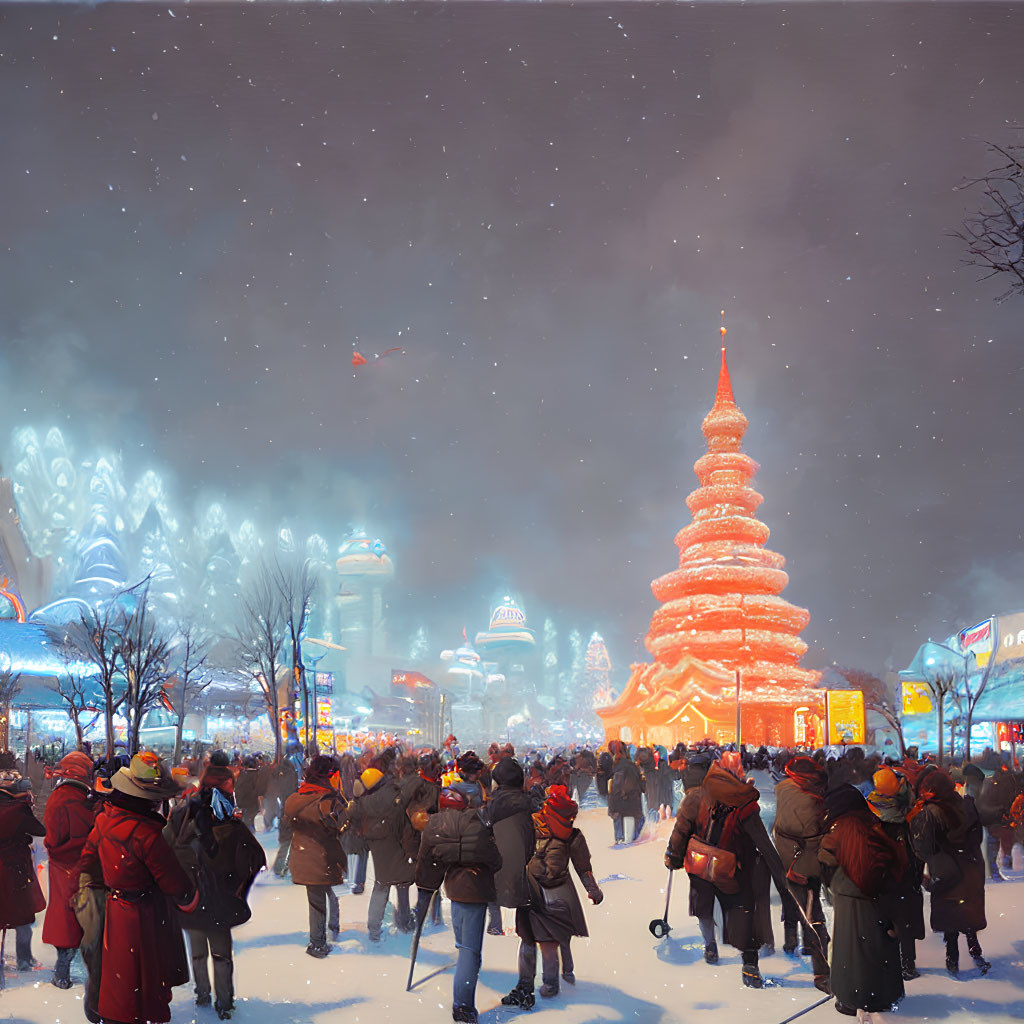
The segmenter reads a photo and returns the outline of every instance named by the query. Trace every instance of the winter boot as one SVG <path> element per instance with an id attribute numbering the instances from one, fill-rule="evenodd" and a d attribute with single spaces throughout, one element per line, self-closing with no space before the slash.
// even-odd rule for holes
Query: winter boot
<path id="1" fill-rule="evenodd" d="M 719 959 L 718 949 L 716 939 L 714 918 L 698 918 L 699 927 L 704 943 L 704 958 L 706 963 L 711 964 L 717 964 Z"/>
<path id="2" fill-rule="evenodd" d="M 796 924 L 788 921 L 784 923 L 784 935 L 783 952 L 788 955 L 796 955 L 798 946 L 798 929 Z"/>
<path id="3" fill-rule="evenodd" d="M 559 980 L 559 967 L 558 944 L 554 942 L 541 942 L 537 944 L 540 948 L 542 961 L 542 979 L 543 983 L 539 994 L 547 999 L 558 995 L 560 989 Z"/>
<path id="4" fill-rule="evenodd" d="M 535 1003 L 535 996 L 532 988 L 527 989 L 521 983 L 514 988 L 505 996 L 501 1000 L 502 1005 L 518 1007 L 527 1010 L 532 1009 Z"/>
<path id="5" fill-rule="evenodd" d="M 742 953 L 743 964 L 742 969 L 742 979 L 744 986 L 759 989 L 764 988 L 764 980 L 760 972 L 758 964 L 758 953 L 756 950 L 752 951 L 744 950 Z"/>
<path id="6" fill-rule="evenodd" d="M 70 967 L 75 954 L 75 948 L 57 948 L 57 958 L 52 979 L 52 984 L 59 989 L 70 989 L 73 985 L 70 975 Z"/>
<path id="7" fill-rule="evenodd" d="M 814 976 L 813 983 L 815 988 L 827 995 L 831 995 L 830 974 L 815 974 Z"/>
<path id="8" fill-rule="evenodd" d="M 991 967 L 991 963 L 984 958 L 978 937 L 976 931 L 966 931 L 966 936 L 968 951 L 982 975 L 986 974 Z"/>
<path id="9" fill-rule="evenodd" d="M 946 951 L 946 957 L 945 961 L 947 972 L 953 977 L 958 977 L 959 973 L 959 952 L 958 941 L 959 933 L 948 933 L 945 935 Z"/>
<path id="10" fill-rule="evenodd" d="M 453 1006 L 452 1015 L 453 1022 L 462 1022 L 462 1024 L 477 1024 L 478 1020 L 478 1013 L 475 1008 L 468 1006 Z"/>
<path id="11" fill-rule="evenodd" d="M 328 956 L 331 951 L 331 946 L 325 943 L 316 945 L 310 943 L 306 948 L 306 954 L 314 958 L 322 959 Z"/>

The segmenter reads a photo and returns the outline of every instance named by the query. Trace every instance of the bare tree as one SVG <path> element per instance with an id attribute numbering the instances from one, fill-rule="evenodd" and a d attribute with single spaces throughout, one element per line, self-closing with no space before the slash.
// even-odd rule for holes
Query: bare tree
<path id="1" fill-rule="evenodd" d="M 901 756 L 905 755 L 906 746 L 901 714 L 901 708 L 890 685 L 877 675 L 862 669 L 837 667 L 836 671 L 846 679 L 854 689 L 860 689 L 864 695 L 865 709 L 878 713 L 896 734 L 900 747 Z"/>
<path id="2" fill-rule="evenodd" d="M 80 630 L 81 647 L 86 657 L 93 662 L 97 670 L 96 683 L 100 696 L 105 725 L 106 756 L 109 770 L 114 770 L 115 746 L 114 719 L 125 701 L 125 690 L 118 663 L 120 632 L 126 614 L 116 598 L 100 608 L 83 610 L 77 626 Z"/>
<path id="3" fill-rule="evenodd" d="M 1024 296 L 1024 147 L 987 143 L 989 151 L 1000 160 L 1000 164 L 979 177 L 967 180 L 957 187 L 963 189 L 981 187 L 984 199 L 982 209 L 964 219 L 959 230 L 953 234 L 966 244 L 968 254 L 963 261 L 967 265 L 979 267 L 984 271 L 982 279 L 1005 274 L 1010 283 L 1008 290 L 996 298 L 1001 302 L 1014 293 Z"/>
<path id="4" fill-rule="evenodd" d="M 944 738 L 943 733 L 946 698 L 952 699 L 958 710 L 960 706 L 960 699 L 958 691 L 958 676 L 953 670 L 944 670 L 926 678 L 925 682 L 929 689 L 936 705 L 937 717 L 938 764 L 941 769 L 944 763 Z"/>
<path id="5" fill-rule="evenodd" d="M 170 640 L 155 616 L 149 602 L 149 580 L 133 589 L 135 600 L 130 610 L 122 613 L 118 622 L 116 658 L 124 678 L 124 692 L 123 701 L 128 727 L 128 753 L 133 754 L 138 751 L 141 726 L 148 713 L 162 702 L 163 687 L 168 678 L 168 664 L 170 653 Z"/>
<path id="6" fill-rule="evenodd" d="M 275 760 L 281 759 L 281 708 L 276 678 L 282 666 L 282 655 L 286 634 L 286 615 L 280 591 L 276 583 L 273 566 L 262 560 L 254 568 L 248 580 L 243 584 L 240 596 L 240 616 L 234 632 L 234 639 L 240 660 L 249 676 L 259 687 L 275 744 Z"/>
<path id="7" fill-rule="evenodd" d="M 84 727 L 83 720 L 88 713 L 98 714 L 98 709 L 91 704 L 91 688 L 77 661 L 78 650 L 72 639 L 72 629 L 65 633 L 62 649 L 65 671 L 55 678 L 56 689 L 64 704 L 76 734 L 76 748 L 81 751 L 84 747 Z"/>
<path id="8" fill-rule="evenodd" d="M 176 717 L 174 755 L 174 764 L 181 761 L 183 732 L 186 715 L 194 706 L 197 699 L 212 683 L 213 677 L 206 666 L 212 638 L 193 621 L 186 620 L 179 624 L 177 632 L 178 642 L 172 653 L 173 675 L 164 690 L 172 712 Z"/>
<path id="9" fill-rule="evenodd" d="M 268 570 L 279 594 L 284 623 L 287 653 L 290 657 L 292 684 L 300 695 L 303 720 L 306 726 L 306 750 L 310 752 L 315 745 L 316 719 L 316 704 L 315 687 L 311 698 L 307 683 L 301 650 L 301 643 L 305 633 L 313 596 L 318 586 L 318 577 L 312 560 L 293 557 L 282 562 L 278 557 L 268 564 Z"/>

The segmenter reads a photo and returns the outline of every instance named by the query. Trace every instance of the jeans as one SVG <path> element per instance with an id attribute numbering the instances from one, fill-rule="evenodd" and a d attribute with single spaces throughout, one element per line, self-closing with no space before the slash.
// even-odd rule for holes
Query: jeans
<path id="1" fill-rule="evenodd" d="M 614 837 L 616 842 L 625 842 L 625 837 L 624 833 L 625 827 L 626 816 L 620 815 L 613 818 Z M 639 837 L 641 833 L 643 825 L 643 817 L 633 818 L 630 816 L 634 823 L 633 830 L 633 835 L 630 841 L 635 842 Z"/>
<path id="2" fill-rule="evenodd" d="M 19 926 L 16 929 L 16 956 L 19 969 L 25 964 L 31 964 L 34 960 L 31 947 L 32 939 L 32 924 Z"/>
<path id="3" fill-rule="evenodd" d="M 273 871 L 278 877 L 282 877 L 288 871 L 291 846 L 291 839 L 281 841 L 277 852 L 273 866 Z"/>
<path id="4" fill-rule="evenodd" d="M 371 892 L 368 911 L 368 931 L 371 937 L 379 937 L 381 932 L 391 886 L 375 879 Z M 410 909 L 410 884 L 395 884 L 397 905 L 394 916 L 394 921 L 397 928 L 402 931 L 412 931 L 412 917 Z"/>
<path id="5" fill-rule="evenodd" d="M 364 850 L 362 853 L 348 855 L 348 869 L 352 884 L 355 886 L 365 886 L 367 873 L 368 857 L 368 851 Z"/>
<path id="6" fill-rule="evenodd" d="M 309 906 L 309 922 L 310 944 L 314 946 L 326 946 L 326 933 L 328 914 L 328 902 L 330 902 L 331 928 L 336 931 L 339 926 L 339 916 L 338 901 L 330 886 L 306 886 Z"/>
<path id="7" fill-rule="evenodd" d="M 232 942 L 230 930 L 222 928 L 205 930 L 186 930 L 190 947 L 196 998 L 205 1000 L 209 998 L 211 990 L 207 961 L 208 956 L 212 956 L 214 987 L 217 1009 L 230 1009 L 233 1005 L 233 975 Z"/>
<path id="8" fill-rule="evenodd" d="M 453 1007 L 474 1007 L 476 986 L 482 959 L 481 955 L 487 910 L 487 905 L 483 903 L 461 903 L 453 900 L 451 904 L 452 925 L 458 953 L 453 986 Z"/>

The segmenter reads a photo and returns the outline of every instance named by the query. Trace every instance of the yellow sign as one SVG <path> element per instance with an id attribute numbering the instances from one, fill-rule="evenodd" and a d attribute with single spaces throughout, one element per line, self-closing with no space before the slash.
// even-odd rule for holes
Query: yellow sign
<path id="1" fill-rule="evenodd" d="M 332 723 L 332 707 L 330 699 L 321 698 L 317 700 L 317 724 L 319 728 L 330 728 Z"/>
<path id="2" fill-rule="evenodd" d="M 902 685 L 902 710 L 904 714 L 919 714 L 928 713 L 933 710 L 931 688 L 926 682 L 904 681 Z"/>
<path id="3" fill-rule="evenodd" d="M 826 712 L 828 724 L 829 743 L 833 745 L 840 744 L 861 744 L 865 742 L 865 713 L 863 692 L 858 690 L 834 690 L 826 692 Z"/>

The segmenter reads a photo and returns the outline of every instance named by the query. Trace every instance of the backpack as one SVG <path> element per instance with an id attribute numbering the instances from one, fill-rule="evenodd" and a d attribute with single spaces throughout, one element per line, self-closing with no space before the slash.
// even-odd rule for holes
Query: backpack
<path id="1" fill-rule="evenodd" d="M 689 837 L 683 866 L 689 874 L 710 882 L 723 893 L 733 894 L 739 891 L 740 885 L 736 877 L 737 869 L 741 866 L 738 859 L 738 832 L 747 818 L 757 811 L 757 801 L 752 801 L 738 808 L 719 803 L 712 804 L 702 798 L 698 813 L 695 832 Z"/>

